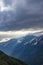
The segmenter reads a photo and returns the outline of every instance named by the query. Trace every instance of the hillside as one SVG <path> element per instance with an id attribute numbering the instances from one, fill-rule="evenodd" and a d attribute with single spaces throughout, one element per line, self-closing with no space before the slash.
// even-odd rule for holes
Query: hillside
<path id="1" fill-rule="evenodd" d="M 13 58 L 7 55 L 0 51 L 0 65 L 28 65 L 23 62 L 19 60 Z"/>
<path id="2" fill-rule="evenodd" d="M 14 58 L 17 58 L 14 60 L 15 61 L 15 60 L 19 62 L 17 62 L 16 63 L 20 62 L 18 63 L 22 62 L 17 60 L 16 59 L 17 59 L 21 60 L 28 64 L 29 65 L 43 65 L 43 35 L 36 36 L 32 35 L 25 35 L 27 36 L 16 39 L 12 39 L 4 43 L 0 43 L 0 50 L 4 52 L 6 54 Z M 8 60 L 7 62 L 7 63 L 11 61 L 11 63 L 12 63 L 12 60 Z M 18 65 L 26 65 L 22 63 L 22 64 L 19 64 Z M 9 65 L 13 65 L 13 64 L 11 64 Z M 15 65 L 17 65 L 17 64 L 14 64 Z M 8 57 L 6 58 L 8 59 Z M 1 60 L 0 62 L 2 62 Z M 2 54 L 1 53 L 1 55 L 2 55 Z M 1 57 L 1 56 L 0 55 L 0 57 Z M 4 57 L 4 59 L 5 59 L 5 58 Z"/>

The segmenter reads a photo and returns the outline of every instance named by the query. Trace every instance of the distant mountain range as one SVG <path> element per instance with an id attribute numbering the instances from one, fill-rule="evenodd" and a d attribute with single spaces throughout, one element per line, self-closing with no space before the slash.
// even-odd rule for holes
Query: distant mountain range
<path id="1" fill-rule="evenodd" d="M 27 35 L 21 38 L 16 39 L 12 39 L 4 43 L 0 43 L 0 50 L 7 54 L 8 55 L 12 56 L 13 57 L 21 60 L 25 62 L 29 65 L 42 65 L 43 63 L 43 35 L 36 36 L 34 35 Z"/>

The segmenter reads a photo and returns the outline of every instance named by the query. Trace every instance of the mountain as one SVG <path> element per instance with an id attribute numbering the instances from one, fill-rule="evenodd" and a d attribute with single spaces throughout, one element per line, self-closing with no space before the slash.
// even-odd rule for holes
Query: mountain
<path id="1" fill-rule="evenodd" d="M 12 57 L 19 59 L 25 62 L 29 65 L 43 65 L 43 35 L 35 36 L 37 35 L 27 35 L 21 38 L 16 39 L 12 39 L 7 42 L 4 43 L 0 43 L 0 50 L 1 50 L 5 53 L 11 56 Z"/>
<path id="2" fill-rule="evenodd" d="M 28 65 L 23 62 L 19 60 L 9 56 L 5 54 L 1 51 L 0 52 L 0 65 Z"/>

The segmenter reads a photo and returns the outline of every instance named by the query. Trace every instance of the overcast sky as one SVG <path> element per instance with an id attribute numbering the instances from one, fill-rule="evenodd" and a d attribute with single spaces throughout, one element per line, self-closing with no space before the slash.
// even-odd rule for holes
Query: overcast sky
<path id="1" fill-rule="evenodd" d="M 10 40 L 12 38 L 16 38 L 24 36 L 31 33 L 35 33 L 38 32 L 43 31 L 43 0 L 0 0 L 0 42 L 4 42 Z"/>
<path id="2" fill-rule="evenodd" d="M 27 29 L 31 29 L 29 28 L 34 29 L 35 29 L 38 28 L 36 29 L 40 28 L 38 29 L 43 28 L 43 0 L 0 0 L 0 31 L 9 31 L 16 30 Z"/>

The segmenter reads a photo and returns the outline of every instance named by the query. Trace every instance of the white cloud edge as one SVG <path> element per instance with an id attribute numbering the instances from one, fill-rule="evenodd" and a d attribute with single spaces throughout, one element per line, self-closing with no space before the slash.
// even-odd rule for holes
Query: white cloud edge
<path id="1" fill-rule="evenodd" d="M 39 30 L 34 30 L 30 29 L 32 30 L 25 30 L 13 31 L 5 31 L 7 32 L 3 31 L 5 32 L 0 31 L 0 35 L 3 36 L 2 40 L 0 37 L 0 42 L 4 42 L 8 41 L 13 38 L 18 38 L 28 35 L 26 34 L 31 34 L 43 31 L 43 29 Z M 7 37 L 4 37 L 5 35 Z"/>
<path id="2" fill-rule="evenodd" d="M 5 4 L 3 0 L 0 0 L 0 12 L 7 11 L 11 11 L 16 10 L 14 8 L 14 4 L 16 4 L 16 2 L 11 5 L 5 6 Z"/>

